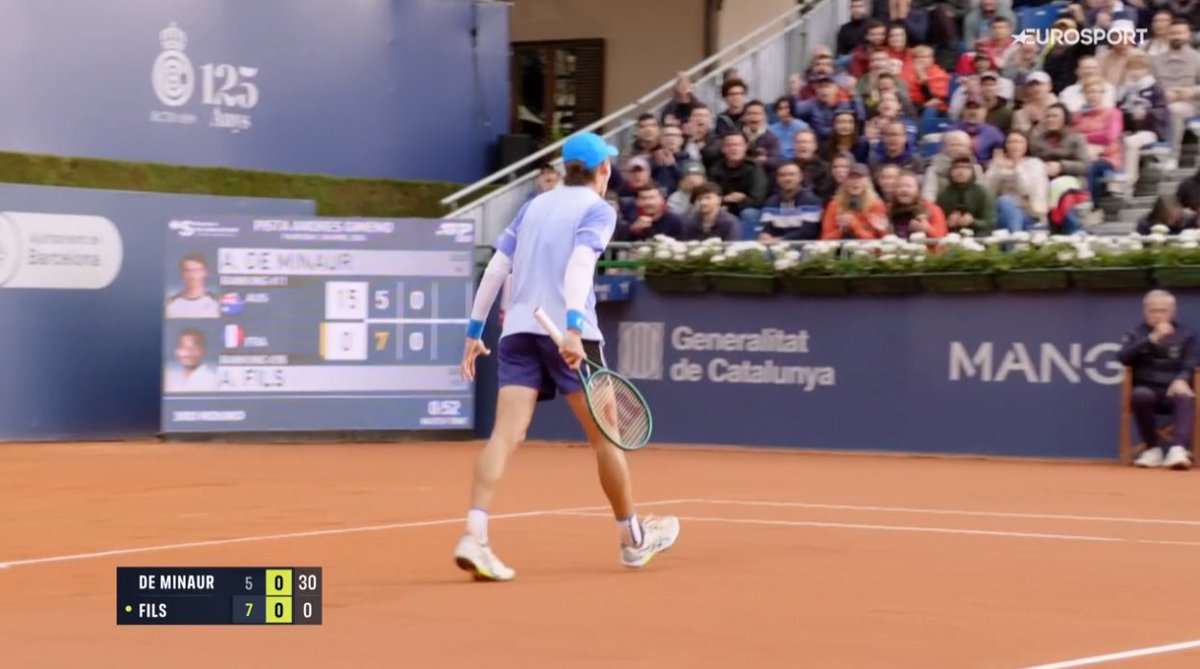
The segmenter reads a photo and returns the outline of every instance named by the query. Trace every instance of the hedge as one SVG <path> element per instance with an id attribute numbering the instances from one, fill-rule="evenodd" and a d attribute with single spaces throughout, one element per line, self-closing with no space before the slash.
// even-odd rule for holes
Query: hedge
<path id="1" fill-rule="evenodd" d="M 66 187 L 246 197 L 258 197 L 315 200 L 318 215 L 329 216 L 399 217 L 438 217 L 450 211 L 438 202 L 463 186 L 445 182 L 350 178 L 308 174 L 285 173 L 206 167 L 197 167 L 7 152 L 0 152 L 0 182 Z"/>

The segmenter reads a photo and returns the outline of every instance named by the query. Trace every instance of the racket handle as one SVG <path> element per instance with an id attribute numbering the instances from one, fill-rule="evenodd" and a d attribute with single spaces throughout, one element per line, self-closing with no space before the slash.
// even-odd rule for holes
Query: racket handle
<path id="1" fill-rule="evenodd" d="M 561 344 L 562 338 L 562 333 L 551 320 L 542 307 L 537 307 L 534 312 L 534 316 L 556 344 Z"/>

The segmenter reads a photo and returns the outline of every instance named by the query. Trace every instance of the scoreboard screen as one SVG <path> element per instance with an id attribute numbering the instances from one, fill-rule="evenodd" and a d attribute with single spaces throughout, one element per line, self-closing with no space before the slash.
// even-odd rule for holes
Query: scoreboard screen
<path id="1" fill-rule="evenodd" d="M 162 432 L 226 432 L 472 429 L 474 408 L 471 386 L 459 376 L 464 331 L 469 319 L 474 289 L 473 224 L 423 219 L 256 218 L 243 216 L 206 220 L 177 220 L 170 222 L 165 262 Z"/>
<path id="2" fill-rule="evenodd" d="M 235 624 L 322 625 L 323 574 L 321 567 L 118 567 L 117 572 L 117 625 L 230 625 Z"/>

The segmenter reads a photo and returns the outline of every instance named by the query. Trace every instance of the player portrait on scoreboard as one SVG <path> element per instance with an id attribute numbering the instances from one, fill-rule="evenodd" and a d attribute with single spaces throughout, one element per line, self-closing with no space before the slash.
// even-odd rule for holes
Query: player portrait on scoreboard
<path id="1" fill-rule="evenodd" d="M 171 319 L 194 318 L 219 318 L 220 306 L 217 297 L 207 289 L 206 283 L 209 272 L 209 264 L 202 253 L 190 253 L 182 256 L 178 267 L 183 286 L 181 290 L 168 296 L 166 307 L 166 318 Z"/>
<path id="2" fill-rule="evenodd" d="M 204 361 L 208 351 L 207 340 L 203 332 L 195 328 L 186 328 L 177 335 L 174 352 L 174 361 L 167 366 L 165 381 L 165 392 L 208 391 L 215 391 L 218 387 L 218 379 L 215 369 Z"/>

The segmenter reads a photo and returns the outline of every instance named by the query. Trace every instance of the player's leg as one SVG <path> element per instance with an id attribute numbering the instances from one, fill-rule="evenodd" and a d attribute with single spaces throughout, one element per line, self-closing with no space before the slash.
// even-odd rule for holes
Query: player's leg
<path id="1" fill-rule="evenodd" d="M 584 393 L 581 390 L 570 394 L 565 398 L 584 431 L 588 441 L 595 453 L 601 486 L 615 514 L 618 519 L 628 519 L 635 516 L 633 486 L 625 453 L 606 438 L 596 424 L 590 413 Z M 622 540 L 637 543 L 638 537 L 625 536 L 630 532 L 638 534 L 638 527 L 628 528 L 622 533 Z"/>
<path id="2" fill-rule="evenodd" d="M 509 457 L 524 440 L 537 403 L 539 391 L 533 388 L 516 385 L 506 385 L 499 389 L 494 427 L 491 435 L 476 460 L 471 491 L 471 510 L 486 510 L 490 508 L 496 487 L 504 473 Z M 478 528 L 482 541 L 487 542 L 486 525 Z"/>
<path id="3" fill-rule="evenodd" d="M 524 439 L 542 388 L 547 384 L 536 347 L 523 335 L 512 335 L 501 340 L 499 347 L 500 389 L 498 395 L 495 420 L 491 436 L 475 461 L 471 493 L 471 506 L 467 514 L 467 531 L 460 540 L 455 551 L 456 564 L 480 580 L 510 580 L 516 573 L 501 561 L 491 549 L 488 531 L 488 513 L 498 484 L 504 473 L 508 459 Z"/>
<path id="4" fill-rule="evenodd" d="M 638 518 L 635 507 L 632 480 L 625 452 L 610 441 L 599 428 L 591 414 L 578 374 L 571 370 L 558 358 L 560 366 L 552 367 L 554 380 L 566 399 L 595 453 L 601 486 L 613 510 L 620 534 L 622 562 L 628 566 L 639 567 L 647 563 L 654 555 L 671 547 L 679 535 L 678 519 L 671 516 Z M 585 342 L 585 351 L 590 360 L 603 362 L 602 352 L 597 342 Z"/>

